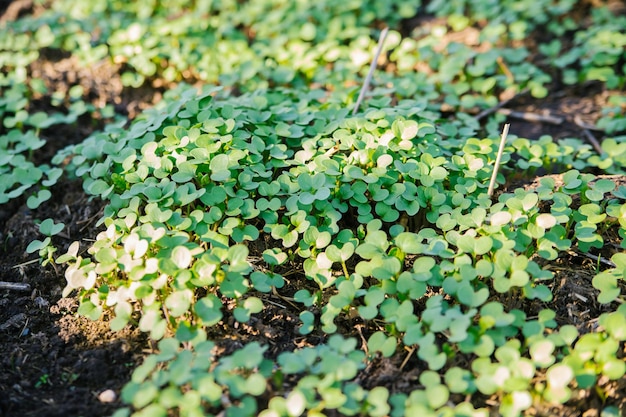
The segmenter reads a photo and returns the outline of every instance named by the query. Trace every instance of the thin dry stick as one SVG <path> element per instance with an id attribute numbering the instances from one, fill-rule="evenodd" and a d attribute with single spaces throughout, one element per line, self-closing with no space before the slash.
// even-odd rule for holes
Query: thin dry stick
<path id="1" fill-rule="evenodd" d="M 359 325 L 355 325 L 355 327 L 357 330 L 359 334 L 362 341 L 362 346 L 364 353 L 365 351 L 366 356 L 369 355 L 367 343 L 367 341 L 364 336 L 362 332 L 362 329 L 363 325 L 361 324 Z"/>
<path id="2" fill-rule="evenodd" d="M 574 123 L 579 127 L 580 127 L 584 135 L 587 140 L 593 147 L 598 154 L 601 155 L 604 153 L 602 149 L 600 144 L 595 137 L 591 132 L 587 126 L 577 114 L 574 118 Z"/>
<path id="3" fill-rule="evenodd" d="M 578 126 L 582 128 L 594 131 L 604 132 L 604 130 L 592 124 L 587 123 L 582 120 L 580 116 L 581 115 L 576 114 L 574 117 L 574 123 Z"/>
<path id="4" fill-rule="evenodd" d="M 27 333 L 25 335 L 25 332 L 29 323 L 29 318 L 27 318 L 22 329 L 19 334 L 20 338 L 21 336 L 25 336 Z"/>
<path id="5" fill-rule="evenodd" d="M 26 292 L 30 291 L 31 288 L 29 284 L 25 283 L 20 283 L 10 282 L 0 281 L 0 290 L 7 290 L 22 291 Z"/>
<path id="6" fill-rule="evenodd" d="M 32 264 L 39 262 L 39 259 L 32 259 L 34 260 L 27 261 L 23 263 L 15 265 L 11 268 L 18 268 Z"/>
<path id="7" fill-rule="evenodd" d="M 564 119 L 559 117 L 539 114 L 535 113 L 527 112 L 514 111 L 510 109 L 500 108 L 497 112 L 511 117 L 528 121 L 535 122 L 543 122 L 552 124 L 559 125 L 563 123 Z"/>
<path id="8" fill-rule="evenodd" d="M 268 299 L 263 300 L 271 304 L 281 308 L 285 310 L 288 308 L 285 305 L 274 302 Z"/>
<path id="9" fill-rule="evenodd" d="M 399 369 L 401 371 L 402 371 L 404 367 L 405 367 L 413 353 L 415 352 L 416 348 L 415 346 L 411 346 L 410 348 L 406 347 L 405 348 L 407 351 L 408 352 Z"/>
<path id="10" fill-rule="evenodd" d="M 492 175 L 488 189 L 488 195 L 490 198 L 493 194 L 495 184 L 497 175 L 499 168 L 502 155 L 504 147 L 509 130 L 510 124 L 506 123 L 504 127 L 502 134 L 500 143 Z"/>
<path id="11" fill-rule="evenodd" d="M 616 264 L 610 260 L 588 253 L 579 252 L 575 251 L 567 251 L 570 255 L 580 257 L 586 257 L 593 260 L 593 261 L 602 263 L 610 267 L 615 268 L 616 268 Z"/>
<path id="12" fill-rule="evenodd" d="M 377 62 L 383 47 L 384 43 L 386 37 L 389 29 L 385 27 L 380 34 L 377 49 L 374 57 L 372 61 L 370 66 L 369 71 L 364 82 L 356 103 L 353 110 L 352 115 L 356 114 L 361 103 L 364 97 L 365 93 L 369 87 L 373 73 L 377 65 Z"/>
<path id="13" fill-rule="evenodd" d="M 529 89 L 525 89 L 519 93 L 514 95 L 514 96 L 500 102 L 496 105 L 488 109 L 484 110 L 475 116 L 475 120 L 480 120 L 488 116 L 497 111 L 513 100 L 527 93 Z"/>

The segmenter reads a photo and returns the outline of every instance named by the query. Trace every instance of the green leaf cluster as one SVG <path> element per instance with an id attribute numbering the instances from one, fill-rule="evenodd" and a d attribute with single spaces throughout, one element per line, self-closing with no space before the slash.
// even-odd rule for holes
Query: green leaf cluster
<path id="1" fill-rule="evenodd" d="M 622 230 L 626 195 L 613 181 L 571 169 L 563 174 L 561 184 L 547 176 L 534 190 L 516 189 L 491 200 L 485 192 L 495 154 L 495 139 L 452 140 L 442 146 L 433 122 L 415 113 L 420 101 L 406 101 L 394 108 L 371 108 L 360 115 L 348 116 L 339 101 L 315 91 L 264 91 L 233 97 L 219 88 L 183 89 L 169 91 L 164 102 L 124 129 L 98 134 L 67 151 L 74 156 L 70 168 L 83 177 L 86 192 L 108 200 L 101 223 L 106 227 L 83 259 L 74 249 L 59 260 L 68 263 L 66 294 L 79 290 L 82 313 L 96 320 L 107 310 L 114 330 L 132 323 L 158 340 L 173 334 L 179 342 L 195 344 L 207 339 L 207 329 L 224 320 L 224 305 L 234 300 L 233 319 L 244 324 L 264 309 L 264 293 L 279 291 L 286 283 L 282 272 L 287 262 L 301 265 L 303 287 L 292 298 L 302 306 L 300 333 L 337 333 L 337 320 L 350 314 L 366 323 L 376 321 L 384 327 L 366 335 L 367 355 L 353 347 L 355 372 L 375 356 L 390 357 L 408 347 L 432 374 L 422 389 L 384 404 L 402 404 L 403 410 L 443 410 L 451 393 L 469 395 L 500 395 L 502 414 L 515 415 L 531 406 L 535 394 L 554 402 L 568 401 L 575 378 L 619 375 L 618 364 L 597 358 L 592 372 L 574 328 L 555 329 L 554 311 L 546 309 L 535 320 L 519 309 L 508 310 L 498 297 L 512 293 L 521 300 L 551 302 L 554 273 L 541 265 L 570 250 L 590 251 L 603 245 L 602 232 L 612 217 Z M 305 399 L 322 397 L 321 403 L 307 402 L 312 409 L 334 409 L 364 402 L 366 392 L 351 385 L 332 386 L 328 392 L 316 391 L 326 384 L 316 376 L 313 358 L 309 369 L 298 366 Z M 603 304 L 620 299 L 621 257 L 613 260 L 618 267 L 599 272 L 593 281 Z M 248 243 L 271 238 L 276 244 L 252 262 Z M 241 407 L 257 412 L 257 398 L 266 394 L 242 391 Z M 614 346 L 620 336 L 608 328 L 593 336 Z M 285 353 L 277 361 L 287 369 L 309 359 L 287 360 L 302 353 Z M 464 371 L 451 365 L 455 358 L 471 356 L 471 368 Z M 547 150 L 563 145 L 540 140 Z M 541 374 L 545 385 L 532 382 Z M 461 372 L 463 383 L 451 382 Z M 277 375 L 262 374 L 268 382 Z"/>

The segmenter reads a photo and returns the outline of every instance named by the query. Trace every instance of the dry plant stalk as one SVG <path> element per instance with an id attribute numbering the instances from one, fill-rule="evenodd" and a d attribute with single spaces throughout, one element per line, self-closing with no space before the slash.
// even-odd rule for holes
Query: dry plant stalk
<path id="1" fill-rule="evenodd" d="M 488 195 L 490 198 L 493 194 L 494 189 L 497 175 L 499 168 L 504 147 L 509 130 L 510 125 L 508 122 L 504 127 L 502 133 L 498 151 L 491 179 L 489 184 L 488 191 Z"/>
<path id="2" fill-rule="evenodd" d="M 519 97 L 528 93 L 529 89 L 525 89 L 520 92 L 507 99 L 501 101 L 496 105 L 488 109 L 485 109 L 475 116 L 475 120 L 480 120 L 490 115 L 499 110 L 512 101 Z"/>
<path id="3" fill-rule="evenodd" d="M 497 112 L 504 115 L 518 119 L 533 122 L 541 122 L 553 124 L 558 125 L 562 124 L 564 120 L 563 118 L 554 116 L 537 114 L 538 113 L 516 111 L 509 109 L 505 108 L 501 108 L 497 110 Z"/>
<path id="4" fill-rule="evenodd" d="M 594 128 L 594 126 L 590 126 L 585 124 L 577 113 L 574 117 L 574 122 L 577 126 L 581 128 L 583 134 L 587 140 L 598 154 L 603 156 L 604 152 L 602 149 L 601 145 L 592 133 L 591 134 L 590 128 Z"/>
<path id="5" fill-rule="evenodd" d="M 377 62 L 384 45 L 384 42 L 388 32 L 388 28 L 385 27 L 380 34 L 377 49 L 374 57 L 372 61 L 367 75 L 365 79 L 356 103 L 353 110 L 352 115 L 356 114 L 364 97 L 365 93 L 369 87 L 373 73 L 377 65 Z"/>
<path id="6" fill-rule="evenodd" d="M 29 284 L 25 283 L 20 283 L 10 282 L 0 281 L 0 290 L 6 290 L 21 291 L 26 292 L 30 291 L 31 288 Z"/>

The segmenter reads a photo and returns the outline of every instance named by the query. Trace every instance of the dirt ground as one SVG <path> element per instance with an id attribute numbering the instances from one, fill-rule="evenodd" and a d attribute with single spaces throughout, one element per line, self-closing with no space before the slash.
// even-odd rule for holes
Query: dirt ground
<path id="1" fill-rule="evenodd" d="M 67 225 L 66 229 L 53 240 L 61 255 L 72 241 L 93 239 L 99 230 L 95 225 L 101 214 L 103 202 L 87 199 L 79 182 L 65 181 L 53 188 L 53 198 L 35 211 L 28 209 L 23 199 L 0 206 L 0 281 L 29 284 L 29 291 L 0 290 L 0 416 L 10 417 L 83 416 L 87 417 L 108 416 L 120 407 L 119 392 L 143 357 L 152 351 L 146 336 L 130 328 L 113 334 L 104 321 L 94 322 L 76 315 L 78 304 L 76 298 L 61 298 L 61 292 L 65 282 L 62 267 L 40 266 L 36 254 L 26 254 L 26 247 L 38 234 L 35 220 L 50 217 Z M 597 120 L 608 94 L 597 84 L 566 90 L 556 86 L 546 100 L 537 100 L 527 96 L 517 97 L 506 105 L 508 109 L 529 114 L 562 118 L 561 124 L 549 123 L 546 118 L 534 122 L 511 116 L 511 132 L 523 137 L 536 138 L 547 133 L 555 137 L 584 137 L 590 132 L 601 142 L 602 132 L 583 130 L 575 116 L 590 124 Z M 31 67 L 31 75 L 45 79 L 50 91 L 82 84 L 88 100 L 96 104 L 111 103 L 117 110 L 132 117 L 159 99 L 162 91 L 149 88 L 137 90 L 123 88 L 119 79 L 119 68 L 107 63 L 89 69 L 81 68 L 70 58 L 49 52 Z M 315 333 L 303 338 L 297 332 L 298 308 L 269 294 L 265 299 L 267 308 L 249 324 L 236 326 L 228 316 L 208 334 L 227 354 L 254 339 L 271 346 L 267 354 L 274 357 L 282 351 L 317 342 Z M 555 298 L 550 307 L 557 311 L 559 322 L 575 324 L 581 332 L 591 330 L 603 307 L 595 302 L 596 291 L 591 285 L 590 273 L 595 267 L 594 260 L 578 255 L 564 259 L 553 285 Z M 420 372 L 417 360 L 411 360 L 399 371 L 406 354 L 401 352 L 391 358 L 374 360 L 358 377 L 365 388 L 383 385 L 395 391 L 410 391 Z M 603 392 L 579 393 L 566 405 L 557 409 L 529 410 L 528 415 L 598 416 L 603 405 L 612 404 L 623 407 L 626 396 L 626 381 L 603 384 Z M 39 156 L 43 163 L 62 147 L 82 140 L 107 121 L 82 117 L 77 125 L 50 129 L 42 133 L 48 143 Z M 362 339 L 357 326 L 345 323 L 342 333 Z M 293 294 L 302 283 L 295 279 L 280 292 L 285 296 Z M 31 104 L 38 110 L 49 109 L 49 97 L 40 97 Z M 527 311 L 540 310 L 541 305 L 527 305 Z M 0 1 L 0 15 L 8 2 Z M 486 397 L 484 406 L 494 401 Z"/>

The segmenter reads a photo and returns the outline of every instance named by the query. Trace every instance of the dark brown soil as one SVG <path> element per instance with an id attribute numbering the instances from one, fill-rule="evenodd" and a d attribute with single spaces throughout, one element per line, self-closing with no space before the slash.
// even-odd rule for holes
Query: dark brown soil
<path id="1" fill-rule="evenodd" d="M 35 254 L 26 254 L 26 248 L 30 241 L 39 237 L 37 221 L 46 218 L 65 223 L 67 227 L 53 240 L 59 254 L 64 252 L 72 241 L 92 238 L 98 233 L 94 223 L 101 217 L 102 201 L 90 200 L 82 191 L 81 182 L 67 180 L 53 187 L 53 198 L 34 211 L 28 209 L 23 198 L 0 207 L 0 281 L 28 284 L 29 291 L 1 290 L 0 295 L 0 411 L 0 416 L 109 416 L 119 407 L 119 392 L 142 357 L 147 346 L 145 335 L 129 328 L 113 334 L 105 322 L 93 322 L 76 314 L 78 303 L 75 298 L 62 298 L 61 293 L 65 284 L 64 271 L 54 265 L 41 266 Z M 143 91 L 124 89 L 119 79 L 118 68 L 106 62 L 90 68 L 81 68 L 75 60 L 54 51 L 44 51 L 30 69 L 31 75 L 45 80 L 48 91 L 66 91 L 74 85 L 81 85 L 85 91 L 84 100 L 98 106 L 111 103 L 119 113 L 133 117 L 142 109 L 149 106 L 158 95 L 157 91 Z M 45 163 L 60 149 L 73 143 L 78 143 L 108 122 L 97 117 L 81 116 L 76 125 L 49 128 L 41 134 L 48 142 L 37 154 L 37 163 Z M 41 12 L 33 1 L 20 1 L 0 3 L 1 20 L 12 20 L 26 13 Z M 40 96 L 31 101 L 31 111 L 54 111 L 47 96 Z"/>
<path id="2" fill-rule="evenodd" d="M 104 203 L 86 198 L 80 182 L 65 181 L 54 188 L 52 200 L 35 211 L 28 210 L 23 200 L 0 206 L 0 281 L 28 284 L 28 291 L 0 290 L 0 417 L 107 416 L 120 407 L 119 393 L 132 371 L 147 353 L 152 352 L 148 337 L 129 327 L 117 333 L 111 332 L 105 322 L 92 322 L 75 314 L 79 303 L 74 297 L 62 298 L 60 293 L 65 285 L 64 271 L 51 265 L 41 266 L 35 254 L 27 254 L 25 249 L 34 238 L 38 238 L 37 219 L 51 218 L 66 224 L 66 229 L 53 240 L 61 255 L 72 241 L 93 239 L 99 230 L 95 225 Z M 119 68 L 107 62 L 92 68 L 81 68 L 70 58 L 49 53 L 31 67 L 32 75 L 46 79 L 50 91 L 66 89 L 78 83 L 84 87 L 85 99 L 97 104 L 112 103 L 117 111 L 132 117 L 159 99 L 161 92 L 150 88 L 135 90 L 123 88 L 119 79 Z M 511 132 L 523 137 L 535 138 L 547 134 L 557 137 L 584 137 L 584 130 L 574 119 L 578 114 L 585 123 L 594 124 L 608 95 L 601 87 L 591 85 L 579 88 L 554 91 L 543 101 L 524 96 L 514 99 L 505 107 L 519 112 L 563 118 L 560 124 L 512 118 Z M 324 336 L 316 333 L 303 338 L 297 331 L 299 308 L 284 298 L 270 294 L 263 296 L 266 309 L 245 325 L 240 325 L 226 315 L 223 322 L 211 329 L 209 335 L 226 354 L 253 340 L 269 345 L 268 356 L 276 357 L 280 352 L 320 342 Z M 549 307 L 557 311 L 560 322 L 574 324 L 583 333 L 591 330 L 603 308 L 595 302 L 596 291 L 591 285 L 591 274 L 597 264 L 583 255 L 573 254 L 554 267 L 558 277 L 553 283 L 555 298 Z M 421 369 L 417 359 L 405 360 L 407 352 L 400 352 L 391 358 L 373 360 L 359 375 L 359 381 L 367 388 L 383 385 L 395 391 L 409 392 L 415 385 Z M 614 404 L 623 408 L 626 397 L 626 381 L 611 382 L 601 381 L 602 391 L 578 393 L 566 406 L 551 409 L 529 410 L 528 415 L 599 416 L 603 405 Z M 66 145 L 79 142 L 107 122 L 82 117 L 77 125 L 43 132 L 49 143 L 41 156 L 44 161 Z M 363 340 L 369 331 L 351 323 L 339 323 L 343 333 Z M 291 296 L 298 287 L 307 284 L 295 278 L 281 293 L 283 297 Z M 49 105 L 49 97 L 39 97 L 32 105 L 45 110 Z M 547 306 L 527 305 L 529 314 Z M 15 6 L 7 9 L 18 16 L 23 11 Z M 600 141 L 602 132 L 592 131 Z M 33 7 L 31 3 L 22 1 L 26 7 Z M 486 406 L 494 401 L 484 398 Z M 1 1 L 0 12 L 6 2 Z"/>

